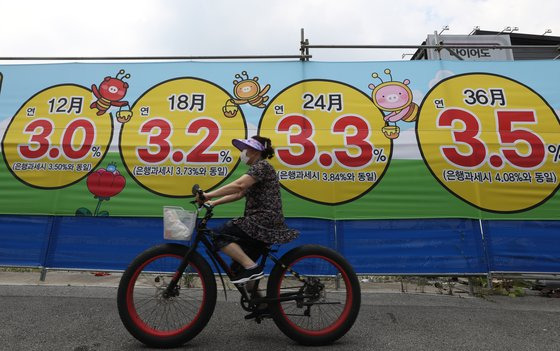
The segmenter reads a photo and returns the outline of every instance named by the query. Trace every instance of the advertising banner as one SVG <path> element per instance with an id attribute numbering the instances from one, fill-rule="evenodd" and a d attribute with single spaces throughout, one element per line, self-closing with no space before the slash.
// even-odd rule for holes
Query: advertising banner
<path id="1" fill-rule="evenodd" d="M 409 62 L 210 62 L 88 63 L 0 65 L 0 129 L 2 161 L 0 165 L 0 214 L 129 217 L 161 217 L 163 205 L 190 206 L 192 185 L 197 183 L 204 189 L 213 189 L 241 176 L 247 170 L 231 140 L 260 134 L 271 139 L 276 155 L 270 160 L 281 181 L 284 210 L 286 217 L 342 219 L 457 218 L 548 220 L 560 219 L 559 181 L 560 141 L 560 63 L 553 61 L 487 62 L 413 61 Z M 225 218 L 242 215 L 242 202 L 225 205 L 216 214 Z"/>

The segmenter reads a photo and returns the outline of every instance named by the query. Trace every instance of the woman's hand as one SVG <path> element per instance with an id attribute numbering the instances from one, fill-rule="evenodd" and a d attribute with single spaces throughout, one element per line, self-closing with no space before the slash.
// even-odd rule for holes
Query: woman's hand
<path id="1" fill-rule="evenodd" d="M 201 197 L 200 193 L 196 193 L 196 202 L 200 205 L 210 201 L 213 198 L 219 198 L 216 200 L 210 202 L 210 205 L 215 206 L 235 201 L 240 199 L 244 196 L 247 189 L 253 185 L 257 181 L 252 177 L 245 174 L 233 182 L 213 191 L 209 192 L 210 193 L 203 192 Z"/>
<path id="2" fill-rule="evenodd" d="M 205 203 L 210 201 L 210 197 L 208 197 L 206 193 L 202 192 L 202 195 L 199 193 L 196 194 L 196 198 L 195 199 L 198 204 L 201 205 Z"/>

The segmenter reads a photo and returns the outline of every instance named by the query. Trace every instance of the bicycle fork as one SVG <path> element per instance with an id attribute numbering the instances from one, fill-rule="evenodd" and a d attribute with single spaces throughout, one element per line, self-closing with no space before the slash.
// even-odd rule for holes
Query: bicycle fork
<path id="1" fill-rule="evenodd" d="M 174 297 L 178 295 L 179 291 L 177 288 L 180 280 L 188 266 L 190 257 L 193 251 L 196 251 L 198 247 L 200 241 L 202 241 L 204 245 L 207 249 L 206 251 L 220 277 L 222 284 L 225 296 L 227 302 L 227 291 L 223 277 L 220 270 L 218 266 L 220 266 L 227 271 L 228 267 L 219 256 L 215 256 L 209 252 L 208 248 L 211 247 L 211 243 L 203 236 L 197 236 L 192 245 L 187 252 L 183 258 L 180 264 L 170 282 L 163 293 L 163 297 L 166 298 Z M 217 263 L 214 257 L 219 258 L 221 262 Z"/>
<path id="2" fill-rule="evenodd" d="M 198 245 L 198 240 L 195 240 L 193 245 L 189 249 L 183 258 L 179 266 L 173 276 L 171 280 L 163 293 L 163 297 L 166 298 L 176 297 L 179 293 L 178 284 L 183 274 L 188 266 L 190 257 L 193 251 L 195 251 Z"/>

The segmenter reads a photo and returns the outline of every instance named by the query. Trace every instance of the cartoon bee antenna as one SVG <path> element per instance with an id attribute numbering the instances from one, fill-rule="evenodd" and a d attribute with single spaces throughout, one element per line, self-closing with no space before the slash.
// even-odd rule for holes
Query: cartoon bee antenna
<path id="1" fill-rule="evenodd" d="M 378 73 L 377 72 L 373 72 L 371 76 L 375 79 L 378 79 L 382 82 L 380 83 L 384 83 L 384 81 L 380 78 Z M 394 81 L 393 80 L 391 73 L 391 70 L 387 68 L 387 69 L 384 70 L 384 73 L 387 75 L 389 75 L 390 81 Z"/>
<path id="2" fill-rule="evenodd" d="M 246 71 L 242 71 L 241 74 L 236 74 L 235 77 L 237 79 L 242 80 L 240 81 L 249 80 L 249 77 L 247 72 Z M 234 80 L 233 83 L 235 85 L 239 83 L 239 81 L 238 80 Z M 258 79 L 258 77 L 256 77 L 252 80 L 257 81 Z"/>
<path id="3" fill-rule="evenodd" d="M 389 75 L 391 81 L 393 81 L 392 75 L 391 74 L 391 70 L 387 68 L 387 69 L 384 70 L 384 73 L 387 75 Z"/>
<path id="4" fill-rule="evenodd" d="M 126 73 L 124 69 L 120 69 L 115 78 L 119 79 L 119 75 Z M 120 77 L 121 80 L 125 79 L 129 79 L 131 76 L 131 75 L 127 73 L 128 74 L 123 75 L 121 79 Z"/>
<path id="5" fill-rule="evenodd" d="M 377 79 L 378 79 L 382 82 L 380 83 L 383 83 L 383 81 L 379 76 L 377 72 L 375 72 L 371 74 L 372 78 Z"/>

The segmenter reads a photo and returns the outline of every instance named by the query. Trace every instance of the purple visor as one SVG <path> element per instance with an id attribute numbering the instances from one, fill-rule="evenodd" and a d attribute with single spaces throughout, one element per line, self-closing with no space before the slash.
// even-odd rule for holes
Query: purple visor
<path id="1" fill-rule="evenodd" d="M 260 151 L 264 151 L 265 147 L 258 141 L 254 139 L 250 138 L 251 139 L 234 139 L 232 140 L 232 144 L 241 151 L 249 147 L 250 148 Z"/>

